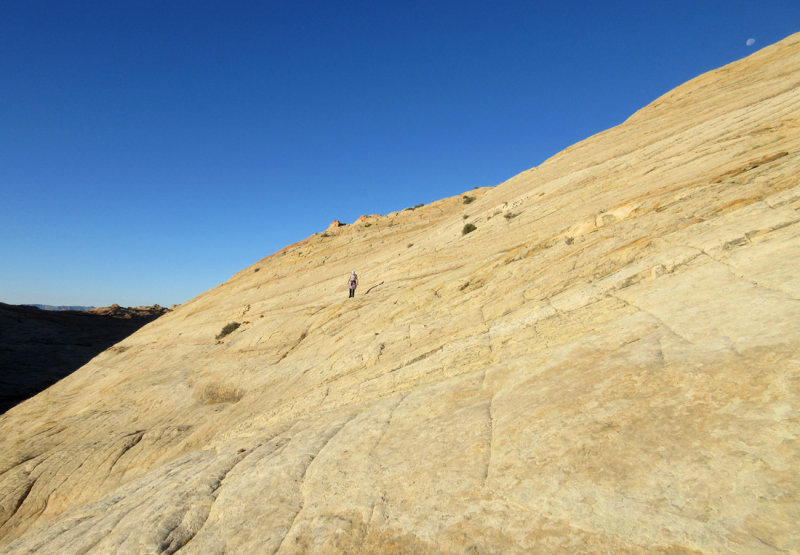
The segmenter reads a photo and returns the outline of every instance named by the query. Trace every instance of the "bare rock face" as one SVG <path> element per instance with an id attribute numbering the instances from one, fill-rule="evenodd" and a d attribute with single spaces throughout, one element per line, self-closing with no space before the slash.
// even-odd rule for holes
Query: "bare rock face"
<path id="1" fill-rule="evenodd" d="M 0 302 L 0 413 L 36 394 L 81 367 L 102 351 L 121 341 L 140 328 L 168 311 L 160 306 L 127 308 L 116 305 L 84 311 L 70 310 L 42 310 L 29 306 L 8 305 Z"/>
<path id="2" fill-rule="evenodd" d="M 0 416 L 0 548 L 4 553 L 51 552 L 323 553 L 342 552 L 548 553 L 553 552 L 797 552 L 800 548 L 800 275 L 800 34 L 738 62 L 696 78 L 638 112 L 623 124 L 586 140 L 500 185 L 453 197 L 310 238 L 274 255 L 156 320 L 51 388 Z M 355 298 L 347 299 L 346 277 L 356 267 L 361 282 Z"/>

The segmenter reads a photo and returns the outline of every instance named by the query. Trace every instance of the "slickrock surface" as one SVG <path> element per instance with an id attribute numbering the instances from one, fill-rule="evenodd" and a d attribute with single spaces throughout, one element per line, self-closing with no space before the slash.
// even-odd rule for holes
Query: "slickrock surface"
<path id="1" fill-rule="evenodd" d="M 169 310 L 156 305 L 149 307 L 121 307 L 117 305 L 84 311 L 70 310 L 42 310 L 31 306 L 0 304 L 0 414 L 51 385 L 84 365 L 99 353 L 124 339 L 144 325 L 159 317 Z"/>
<path id="2" fill-rule="evenodd" d="M 800 550 L 800 265 L 800 34 L 677 88 L 611 130 L 598 134 L 496 187 L 473 190 L 429 205 L 333 227 L 257 263 L 147 326 L 56 385 L 0 417 L 0 551 L 248 553 L 408 552 L 483 553 L 572 552 L 796 552 Z M 355 267 L 361 280 L 355 299 L 347 299 L 346 278 Z M 216 340 L 226 323 L 241 326 Z M 466 222 L 477 230 L 462 236 Z"/>

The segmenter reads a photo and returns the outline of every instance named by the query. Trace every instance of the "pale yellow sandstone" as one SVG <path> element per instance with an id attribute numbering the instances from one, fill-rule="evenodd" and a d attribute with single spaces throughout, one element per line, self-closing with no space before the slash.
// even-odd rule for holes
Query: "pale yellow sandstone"
<path id="1" fill-rule="evenodd" d="M 149 325 L 46 391 L 0 417 L 0 549 L 5 553 L 161 552 L 216 553 L 443 552 L 447 553 L 654 552 L 759 553 L 800 551 L 800 276 L 800 34 L 686 83 L 633 115 L 626 123 L 596 135 L 496 187 L 467 191 L 476 201 L 466 205 L 460 196 L 330 229 L 264 259 Z M 348 300 L 345 281 L 353 267 L 361 276 L 356 298 Z M 236 331 L 215 339 L 228 322 L 242 323 Z M 465 222 L 478 229 L 462 236 Z"/>

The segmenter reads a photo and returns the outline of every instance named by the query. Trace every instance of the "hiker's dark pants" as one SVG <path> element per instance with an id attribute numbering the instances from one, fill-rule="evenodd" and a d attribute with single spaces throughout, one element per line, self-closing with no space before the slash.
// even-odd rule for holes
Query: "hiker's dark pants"
<path id="1" fill-rule="evenodd" d="M 354 297 L 355 289 L 356 288 L 350 288 L 349 291 L 349 297 L 352 298 Z"/>

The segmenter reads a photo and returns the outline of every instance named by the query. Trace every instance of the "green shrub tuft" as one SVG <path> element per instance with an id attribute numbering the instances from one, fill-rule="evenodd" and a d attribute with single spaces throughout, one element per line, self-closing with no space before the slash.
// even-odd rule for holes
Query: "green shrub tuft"
<path id="1" fill-rule="evenodd" d="M 472 203 L 475 199 L 475 197 L 466 195 L 463 195 L 463 202 L 464 204 L 468 204 Z"/>
<path id="2" fill-rule="evenodd" d="M 216 337 L 217 341 L 222 338 L 239 328 L 241 324 L 237 322 L 231 322 L 224 326 L 221 331 Z"/>
<path id="3" fill-rule="evenodd" d="M 466 223 L 468 224 L 465 224 L 462 230 L 462 235 L 465 235 L 477 229 L 476 226 L 471 223 Z"/>

